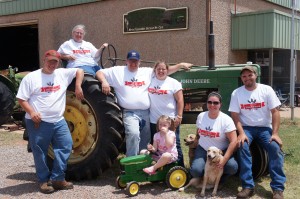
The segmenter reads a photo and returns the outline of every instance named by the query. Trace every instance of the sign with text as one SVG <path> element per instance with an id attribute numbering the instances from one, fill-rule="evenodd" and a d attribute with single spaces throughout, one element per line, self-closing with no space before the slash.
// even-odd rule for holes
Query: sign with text
<path id="1" fill-rule="evenodd" d="M 180 30 L 188 28 L 188 7 L 168 9 L 159 7 L 150 7 L 148 8 L 143 8 L 131 11 L 123 15 L 123 34 L 132 33 L 148 32 L 157 31 L 161 31 Z"/>

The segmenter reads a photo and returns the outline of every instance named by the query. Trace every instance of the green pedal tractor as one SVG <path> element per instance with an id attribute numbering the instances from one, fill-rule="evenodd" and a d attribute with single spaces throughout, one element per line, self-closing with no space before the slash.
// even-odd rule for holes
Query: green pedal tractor
<path id="1" fill-rule="evenodd" d="M 138 194 L 140 187 L 139 182 L 156 182 L 165 181 L 168 187 L 174 190 L 178 189 L 184 186 L 188 181 L 188 172 L 183 166 L 178 166 L 177 162 L 168 164 L 158 169 L 155 174 L 151 175 L 148 174 L 143 171 L 143 168 L 149 167 L 153 164 L 153 160 L 151 155 L 136 155 L 138 156 L 127 157 L 120 160 L 121 170 L 121 174 L 117 177 L 116 182 L 116 186 L 122 189 L 126 188 L 126 193 L 130 196 L 135 196 Z"/>

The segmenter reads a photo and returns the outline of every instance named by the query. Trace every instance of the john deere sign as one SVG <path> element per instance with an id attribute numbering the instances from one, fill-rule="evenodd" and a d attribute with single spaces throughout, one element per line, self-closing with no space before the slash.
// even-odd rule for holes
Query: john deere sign
<path id="1" fill-rule="evenodd" d="M 126 13 L 123 17 L 123 27 L 124 25 L 123 32 L 124 34 L 131 33 L 147 32 L 154 31 L 163 31 L 188 29 L 188 8 L 185 7 L 181 8 L 168 9 L 159 7 L 150 7 L 148 8 L 143 8 Z"/>

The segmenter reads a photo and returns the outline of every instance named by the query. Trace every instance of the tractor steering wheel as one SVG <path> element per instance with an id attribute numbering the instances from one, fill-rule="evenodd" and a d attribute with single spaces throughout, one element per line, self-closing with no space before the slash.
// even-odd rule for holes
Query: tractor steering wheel
<path id="1" fill-rule="evenodd" d="M 108 46 L 102 50 L 100 60 L 100 64 L 103 68 L 107 68 L 112 67 L 116 65 L 117 57 L 116 51 L 114 46 L 110 44 L 108 44 Z"/>

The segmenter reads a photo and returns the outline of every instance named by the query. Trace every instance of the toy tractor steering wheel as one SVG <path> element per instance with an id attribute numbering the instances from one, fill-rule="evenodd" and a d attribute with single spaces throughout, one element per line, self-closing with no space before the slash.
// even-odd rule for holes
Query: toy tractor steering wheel
<path id="1" fill-rule="evenodd" d="M 116 65 L 117 57 L 116 51 L 114 46 L 110 44 L 108 44 L 108 46 L 101 51 L 100 61 L 100 65 L 104 68 L 107 68 L 112 67 Z"/>

